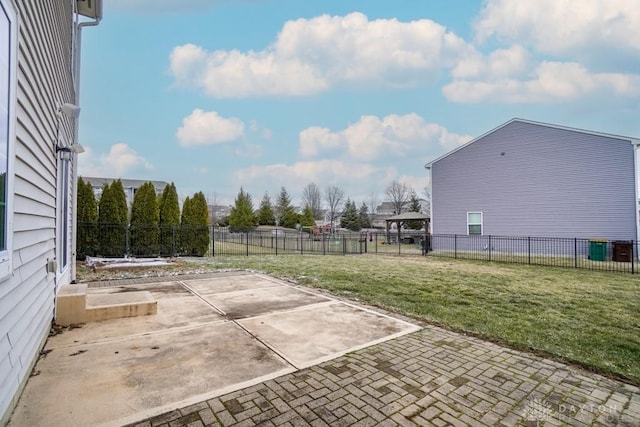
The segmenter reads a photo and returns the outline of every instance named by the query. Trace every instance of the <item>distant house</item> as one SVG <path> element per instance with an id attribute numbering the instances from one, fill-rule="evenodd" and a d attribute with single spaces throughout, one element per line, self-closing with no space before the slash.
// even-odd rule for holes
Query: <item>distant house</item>
<path id="1" fill-rule="evenodd" d="M 430 170 L 432 186 L 432 229 L 434 234 L 600 238 L 634 240 L 638 239 L 637 168 L 635 160 L 640 143 L 638 139 L 571 128 L 519 119 L 514 119 L 429 163 L 425 167 Z"/>
<path id="2" fill-rule="evenodd" d="M 208 206 L 207 204 L 208 210 L 209 224 L 216 225 L 218 221 L 230 215 L 232 207 L 227 205 L 221 205 L 209 204 Z"/>
<path id="3" fill-rule="evenodd" d="M 54 316 L 55 302 L 59 289 L 74 279 L 75 211 L 75 186 L 77 174 L 77 153 L 82 150 L 77 140 L 80 32 L 83 26 L 98 24 L 100 13 L 100 1 L 42 1 L 0 0 L 0 425 L 5 425 L 49 333 Z M 79 24 L 76 10 L 89 14 L 94 20 Z"/>
<path id="4" fill-rule="evenodd" d="M 135 192 L 145 183 L 150 182 L 154 185 L 157 195 L 161 195 L 163 192 L 165 187 L 169 183 L 162 181 L 155 181 L 131 179 L 125 179 L 121 179 L 128 205 L 131 206 Z M 85 182 L 90 182 L 93 188 L 94 194 L 98 201 L 102 193 L 104 186 L 111 183 L 116 180 L 115 178 L 93 177 L 82 177 Z"/>

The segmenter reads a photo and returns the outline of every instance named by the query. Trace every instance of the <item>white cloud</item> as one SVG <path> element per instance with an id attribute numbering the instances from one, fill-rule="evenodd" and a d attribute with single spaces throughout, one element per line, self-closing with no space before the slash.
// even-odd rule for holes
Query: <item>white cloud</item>
<path id="1" fill-rule="evenodd" d="M 449 133 L 445 128 L 437 124 L 426 122 L 419 114 L 412 113 L 404 115 L 389 115 L 383 118 L 375 116 L 362 116 L 359 121 L 338 132 L 333 132 L 327 128 L 311 127 L 301 131 L 299 138 L 299 153 L 302 158 L 312 158 L 328 152 L 343 152 L 346 158 L 362 161 L 369 161 L 381 158 L 397 157 L 414 157 L 453 148 L 471 139 L 471 137 Z"/>
<path id="2" fill-rule="evenodd" d="M 640 53 L 640 6 L 637 0 L 544 0 L 527 1 L 506 0 L 488 0 L 480 14 L 475 25 L 478 40 L 483 41 L 495 35 L 499 40 L 522 43 L 534 46 L 538 51 L 555 54 L 561 54 L 581 52 L 590 52 L 604 48 L 636 54 Z"/>
<path id="3" fill-rule="evenodd" d="M 204 48 L 189 44 L 175 47 L 170 56 L 170 69 L 178 85 L 201 87 L 212 97 L 242 97 L 266 95 L 307 95 L 324 91 L 339 85 L 352 85 L 361 86 L 375 84 L 388 87 L 410 87 L 422 82 L 434 80 L 442 69 L 453 66 L 460 57 L 471 55 L 474 49 L 463 40 L 441 25 L 426 19 L 402 23 L 394 19 L 382 19 L 370 21 L 365 15 L 355 12 L 345 16 L 324 15 L 309 19 L 301 19 L 286 22 L 273 44 L 261 51 L 240 52 L 236 50 L 207 52 Z"/>
<path id="4" fill-rule="evenodd" d="M 543 62 L 535 68 L 531 76 L 527 76 L 520 78 L 504 78 L 500 75 L 490 76 L 483 80 L 456 80 L 442 88 L 444 95 L 451 101 L 463 103 L 493 102 L 498 103 L 549 103 L 575 100 L 590 95 L 614 95 L 625 98 L 640 96 L 640 75 L 613 73 L 592 73 L 583 66 L 574 62 Z"/>
<path id="5" fill-rule="evenodd" d="M 244 135 L 244 125 L 242 121 L 236 118 L 224 118 L 214 111 L 207 112 L 200 109 L 195 109 L 191 114 L 183 119 L 183 125 L 177 130 L 176 135 L 181 146 L 190 146 L 216 144 L 228 142 L 236 140 L 240 138 Z"/>
<path id="6" fill-rule="evenodd" d="M 519 75 L 528 70 L 531 66 L 531 60 L 530 55 L 524 47 L 520 45 L 515 45 L 509 48 L 495 50 L 485 57 L 479 54 L 475 54 L 462 59 L 452 70 L 452 76 L 457 79 L 486 77 L 488 76 L 492 78 Z"/>
<path id="7" fill-rule="evenodd" d="M 233 182 L 242 182 L 244 187 L 255 194 L 263 194 L 266 189 L 273 196 L 283 184 L 294 198 L 302 192 L 304 186 L 311 182 L 318 183 L 323 191 L 327 185 L 338 185 L 351 197 L 359 197 L 361 191 L 363 197 L 369 192 L 368 188 L 378 188 L 380 193 L 384 192 L 384 187 L 395 178 L 397 171 L 392 167 L 377 167 L 369 164 L 349 162 L 338 160 L 322 160 L 318 161 L 302 161 L 291 164 L 275 164 L 263 166 L 254 166 L 237 170 L 233 174 Z"/>
<path id="8" fill-rule="evenodd" d="M 125 143 L 117 143 L 111 146 L 108 153 L 96 157 L 90 147 L 85 147 L 85 152 L 78 158 L 79 174 L 83 176 L 113 177 L 115 178 L 127 176 L 140 170 L 151 170 L 155 168 L 143 157 Z"/>

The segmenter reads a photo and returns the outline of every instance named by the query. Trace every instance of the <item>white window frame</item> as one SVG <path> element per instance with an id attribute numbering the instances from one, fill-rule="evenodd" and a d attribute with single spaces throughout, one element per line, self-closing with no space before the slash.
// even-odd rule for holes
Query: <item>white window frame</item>
<path id="1" fill-rule="evenodd" d="M 469 211 L 471 212 L 467 212 L 467 235 L 483 235 L 484 228 L 483 225 L 483 212 L 479 211 Z M 479 223 L 475 222 L 470 222 L 470 215 L 477 215 L 479 214 L 480 216 L 480 221 Z M 478 233 L 471 233 L 470 228 L 472 225 L 476 226 L 480 225 L 480 232 Z"/>
<path id="2" fill-rule="evenodd" d="M 8 43 L 8 82 L 0 82 L 0 85 L 8 84 L 8 124 L 7 159 L 5 214 L 5 233 L 6 245 L 5 249 L 0 251 L 0 280 L 5 280 L 12 275 L 13 271 L 12 263 L 13 235 L 14 166 L 14 147 L 16 135 L 16 104 L 17 66 L 18 34 L 18 16 L 14 5 L 11 0 L 0 0 L 0 14 L 7 17 L 9 22 L 9 39 L 0 41 L 0 43 Z"/>

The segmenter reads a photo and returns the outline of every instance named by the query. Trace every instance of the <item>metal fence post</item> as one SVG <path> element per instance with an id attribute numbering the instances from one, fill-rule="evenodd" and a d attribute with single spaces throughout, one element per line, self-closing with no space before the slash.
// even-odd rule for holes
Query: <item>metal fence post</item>
<path id="1" fill-rule="evenodd" d="M 488 260 L 491 261 L 492 249 L 492 242 L 491 235 L 489 235 L 488 238 Z"/>
<path id="2" fill-rule="evenodd" d="M 125 226 L 125 253 L 124 255 L 126 258 L 129 253 L 130 247 L 130 233 L 129 226 Z"/>
<path id="3" fill-rule="evenodd" d="M 527 237 L 528 245 L 528 264 L 531 265 L 531 237 L 529 236 Z"/>
<path id="4" fill-rule="evenodd" d="M 216 227 L 217 226 L 213 225 L 211 227 L 211 256 L 216 256 Z"/>
<path id="5" fill-rule="evenodd" d="M 458 259 L 457 258 L 457 234 L 454 234 L 454 258 Z"/>
<path id="6" fill-rule="evenodd" d="M 578 261 L 577 244 L 577 238 L 574 238 L 574 268 L 578 268 Z"/>

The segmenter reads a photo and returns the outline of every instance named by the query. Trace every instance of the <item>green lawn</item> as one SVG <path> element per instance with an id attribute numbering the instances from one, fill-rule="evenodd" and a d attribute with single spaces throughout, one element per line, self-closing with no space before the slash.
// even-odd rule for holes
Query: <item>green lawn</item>
<path id="1" fill-rule="evenodd" d="M 625 378 L 640 385 L 640 275 L 586 271 L 582 270 L 436 259 L 427 257 L 399 257 L 378 255 L 342 256 L 295 255 L 205 258 L 198 260 L 198 267 L 251 269 L 282 277 L 292 278 L 300 284 L 327 289 L 337 294 L 395 311 L 454 330 L 468 332 L 522 350 L 534 351 L 579 364 L 600 372 Z"/>

